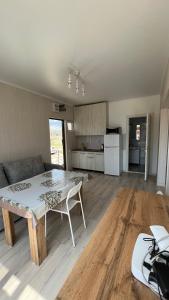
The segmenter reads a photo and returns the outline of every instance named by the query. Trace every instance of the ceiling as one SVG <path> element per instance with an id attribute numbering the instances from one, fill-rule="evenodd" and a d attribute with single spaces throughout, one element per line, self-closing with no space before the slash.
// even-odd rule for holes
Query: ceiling
<path id="1" fill-rule="evenodd" d="M 20 0 L 1 0 L 0 7 L 0 81 L 10 83 L 39 93 L 58 100 L 73 104 L 105 100 L 109 101 L 159 94 L 162 74 L 169 54 L 169 1 L 165 0 L 90 0 L 35 0 L 24 1 Z M 75 68 L 79 69 L 86 85 L 86 93 L 85 97 L 75 95 L 75 90 L 67 87 L 68 68 Z"/>

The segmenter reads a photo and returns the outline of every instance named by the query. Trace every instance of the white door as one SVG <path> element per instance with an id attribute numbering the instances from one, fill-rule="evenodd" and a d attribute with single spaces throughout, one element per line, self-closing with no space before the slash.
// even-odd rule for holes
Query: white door
<path id="1" fill-rule="evenodd" d="M 148 177 L 149 161 L 149 153 L 150 141 L 149 143 L 150 137 L 150 116 L 151 115 L 147 114 L 146 119 L 146 139 L 145 154 L 145 172 L 144 179 L 146 182 Z"/>

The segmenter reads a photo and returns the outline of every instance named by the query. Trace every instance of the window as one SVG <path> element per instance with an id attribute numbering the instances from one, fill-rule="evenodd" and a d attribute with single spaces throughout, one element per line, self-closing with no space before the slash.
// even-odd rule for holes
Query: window
<path id="1" fill-rule="evenodd" d="M 67 127 L 68 131 L 72 131 L 73 129 L 73 123 L 71 122 L 67 122 Z"/>
<path id="2" fill-rule="evenodd" d="M 62 120 L 53 119 L 49 119 L 50 138 L 50 146 L 51 158 L 51 162 L 54 164 L 60 165 L 64 170 L 65 168 L 65 148 L 64 129 L 64 121 Z"/>
<path id="3" fill-rule="evenodd" d="M 136 125 L 136 140 L 139 141 L 140 141 L 140 125 Z"/>

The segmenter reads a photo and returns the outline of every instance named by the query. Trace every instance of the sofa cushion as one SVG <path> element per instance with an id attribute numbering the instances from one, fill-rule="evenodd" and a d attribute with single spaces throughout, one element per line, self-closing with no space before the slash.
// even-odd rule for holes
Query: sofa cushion
<path id="1" fill-rule="evenodd" d="M 47 163 L 48 162 L 44 163 L 45 171 L 49 171 L 53 169 L 59 169 L 63 170 L 63 166 L 57 164 Z"/>
<path id="2" fill-rule="evenodd" d="M 45 172 L 45 168 L 43 163 L 42 160 L 41 156 L 35 156 L 37 157 L 33 157 L 19 160 L 16 161 L 8 162 L 3 163 L 4 169 L 9 182 L 11 184 L 30 178 L 41 173 Z"/>
<path id="3" fill-rule="evenodd" d="M 8 182 L 4 172 L 3 166 L 4 165 L 0 164 L 0 188 L 2 188 L 8 185 Z"/>
<path id="4" fill-rule="evenodd" d="M 40 174 L 44 172 L 45 172 L 45 168 L 44 164 L 42 160 L 42 157 L 40 156 L 36 156 L 38 157 L 34 157 L 32 158 L 33 172 L 33 176 Z"/>
<path id="5" fill-rule="evenodd" d="M 33 169 L 32 164 L 29 157 L 29 159 L 25 159 L 9 162 L 4 162 L 3 164 L 6 175 L 10 184 L 12 184 L 20 181 L 23 180 L 27 179 L 33 176 Z"/>

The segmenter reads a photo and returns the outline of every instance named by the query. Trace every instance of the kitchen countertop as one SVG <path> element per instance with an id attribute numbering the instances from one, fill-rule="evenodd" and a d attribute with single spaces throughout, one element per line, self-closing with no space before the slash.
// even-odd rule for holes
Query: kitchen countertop
<path id="1" fill-rule="evenodd" d="M 82 152 L 95 152 L 104 153 L 104 150 L 94 149 L 88 149 L 84 150 L 80 149 L 75 149 L 71 151 L 74 152 L 79 152 L 77 151 Z"/>

